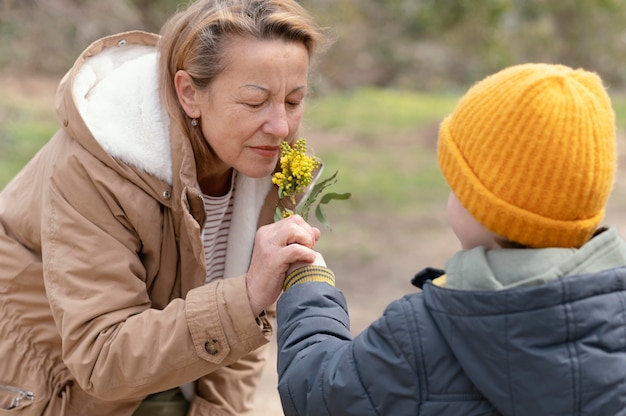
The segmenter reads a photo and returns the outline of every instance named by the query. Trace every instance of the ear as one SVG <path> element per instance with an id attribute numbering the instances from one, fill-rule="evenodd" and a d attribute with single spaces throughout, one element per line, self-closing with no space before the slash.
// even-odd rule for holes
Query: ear
<path id="1" fill-rule="evenodd" d="M 174 82 L 178 98 L 181 105 L 186 114 L 191 118 L 197 118 L 201 116 L 196 103 L 198 94 L 190 75 L 185 70 L 180 70 L 175 73 Z"/>

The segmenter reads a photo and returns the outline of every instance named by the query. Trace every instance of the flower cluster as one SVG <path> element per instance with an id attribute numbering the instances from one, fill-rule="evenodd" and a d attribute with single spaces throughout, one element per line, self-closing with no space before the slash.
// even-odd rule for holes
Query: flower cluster
<path id="1" fill-rule="evenodd" d="M 282 172 L 277 172 L 273 175 L 272 180 L 279 188 L 279 198 L 287 197 L 294 206 L 296 205 L 296 195 L 304 191 L 311 183 L 313 179 L 312 172 L 320 166 L 320 161 L 315 157 L 310 157 L 306 155 L 307 148 L 306 139 L 302 138 L 296 141 L 292 148 L 287 141 L 283 141 L 280 146 L 281 151 L 280 164 Z M 291 210 L 285 209 L 282 216 L 284 217 L 294 214 Z"/>
<path id="2" fill-rule="evenodd" d="M 286 141 L 281 142 L 280 172 L 276 172 L 272 177 L 272 182 L 278 186 L 279 202 L 276 209 L 275 216 L 276 221 L 298 213 L 307 221 L 310 209 L 324 189 L 336 182 L 337 171 L 331 177 L 313 184 L 315 171 L 319 170 L 317 174 L 318 178 L 323 168 L 321 161 L 317 157 L 307 155 L 307 146 L 306 139 L 302 138 L 297 140 L 292 146 Z M 340 194 L 334 193 L 325 193 L 316 207 L 316 216 L 319 222 L 329 227 L 327 219 L 321 205 L 336 199 L 348 199 L 351 194 L 347 193 Z M 303 194 L 298 202 L 297 194 Z"/>

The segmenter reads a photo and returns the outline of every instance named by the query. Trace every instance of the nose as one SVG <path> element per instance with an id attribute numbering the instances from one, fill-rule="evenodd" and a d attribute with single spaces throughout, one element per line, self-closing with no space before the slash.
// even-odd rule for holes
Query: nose
<path id="1" fill-rule="evenodd" d="M 284 105 L 277 105 L 273 106 L 272 110 L 269 115 L 269 117 L 266 121 L 263 126 L 263 132 L 270 135 L 280 138 L 284 138 L 288 137 L 289 133 L 289 125 L 287 112 Z"/>

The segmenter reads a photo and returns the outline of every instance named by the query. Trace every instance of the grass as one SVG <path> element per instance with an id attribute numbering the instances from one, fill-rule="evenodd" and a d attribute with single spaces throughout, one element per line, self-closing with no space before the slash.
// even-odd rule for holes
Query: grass
<path id="1" fill-rule="evenodd" d="M 49 139 L 58 128 L 55 120 L 53 108 L 44 107 L 36 96 L 31 98 L 20 95 L 14 92 L 10 92 L 0 97 L 0 190 L 6 184 Z"/>
<path id="2" fill-rule="evenodd" d="M 337 204 L 350 209 L 364 209 L 378 211 L 382 210 L 398 214 L 407 209 L 413 209 L 417 206 L 422 206 L 442 197 L 447 190 L 445 182 L 438 169 L 433 151 L 421 148 L 418 144 L 402 149 L 390 149 L 353 146 L 349 149 L 329 150 L 320 153 L 320 157 L 326 162 L 326 175 L 339 169 L 338 182 L 332 189 L 338 192 L 352 192 L 351 200 Z"/>
<path id="3" fill-rule="evenodd" d="M 316 128 L 323 130 L 338 130 L 351 132 L 366 137 L 377 137 L 383 135 L 416 129 L 428 122 L 439 119 L 443 115 L 452 109 L 458 97 L 444 94 L 424 94 L 415 92 L 365 87 L 341 94 L 332 94 L 316 98 L 307 104 L 307 115 Z"/>
<path id="4" fill-rule="evenodd" d="M 431 151 L 426 151 L 418 144 L 411 144 L 399 150 L 388 147 L 396 135 L 417 130 L 423 125 L 438 119 L 452 108 L 456 98 L 442 95 L 427 95 L 409 92 L 364 88 L 348 93 L 324 96 L 310 101 L 307 108 L 306 123 L 323 132 L 339 131 L 344 134 L 364 139 L 366 144 L 353 146 L 347 151 L 331 147 L 320 153 L 327 166 L 327 175 L 339 168 L 339 182 L 332 190 L 353 192 L 353 198 L 347 203 L 338 204 L 353 208 L 369 207 L 383 209 L 395 209 L 414 202 L 409 195 L 415 195 L 415 186 L 426 189 L 421 195 L 431 195 L 433 190 L 441 188 L 443 181 L 439 175 Z M 0 188 L 4 186 L 49 138 L 57 130 L 53 109 L 37 106 L 26 97 L 4 96 L 0 101 Z M 397 152 L 410 159 L 401 163 L 403 168 L 398 170 Z"/>
<path id="5" fill-rule="evenodd" d="M 310 137 L 316 152 L 324 161 L 329 171 L 339 170 L 339 181 L 335 188 L 337 192 L 349 192 L 353 194 L 350 200 L 327 208 L 340 215 L 355 211 L 391 212 L 395 215 L 424 206 L 435 200 L 442 200 L 447 192 L 447 187 L 438 169 L 433 148 L 427 146 L 419 131 L 427 126 L 436 125 L 442 117 L 453 109 L 458 97 L 444 94 L 426 94 L 414 92 L 371 88 L 362 88 L 349 92 L 318 97 L 307 104 L 306 124 L 314 130 L 340 137 L 352 137 L 348 144 L 334 143 L 316 148 L 316 138 Z"/>
<path id="6" fill-rule="evenodd" d="M 352 192 L 353 196 L 349 201 L 333 202 L 328 209 L 348 215 L 350 211 L 362 209 L 400 213 L 446 198 L 447 187 L 438 169 L 434 149 L 417 137 L 425 126 L 431 126 L 430 136 L 436 135 L 436 125 L 442 117 L 453 109 L 459 96 L 444 94 L 432 94 L 372 88 L 362 88 L 347 93 L 327 95 L 313 98 L 307 104 L 306 125 L 323 135 L 353 138 L 349 144 L 329 142 L 316 152 L 326 162 L 326 175 L 339 169 L 339 182 L 332 189 L 338 192 Z M 29 97 L 5 94 L 0 99 L 0 189 L 4 186 L 51 136 L 57 128 L 53 109 L 43 105 L 36 95 Z M 626 97 L 614 97 L 618 126 L 622 129 L 626 128 Z"/>
<path id="7" fill-rule="evenodd" d="M 618 130 L 622 131 L 626 131 L 626 96 L 622 96 L 618 96 L 612 97 L 613 104 L 616 114 L 616 123 Z"/>
<path id="8" fill-rule="evenodd" d="M 444 202 L 449 189 L 438 168 L 434 149 L 424 145 L 424 140 L 413 140 L 411 135 L 418 135 L 424 126 L 437 124 L 446 114 L 452 111 L 459 97 L 447 94 L 426 94 L 413 92 L 364 88 L 347 93 L 321 97 L 308 104 L 307 114 L 309 121 L 317 130 L 334 132 L 339 137 L 346 135 L 358 137 L 358 143 L 345 148 L 341 145 L 322 148 L 320 154 L 330 171 L 340 169 L 339 182 L 336 186 L 338 192 L 352 191 L 353 196 L 350 200 L 330 209 L 342 212 L 362 209 L 393 212 L 397 214 L 408 213 L 412 210 L 431 206 L 432 202 Z M 614 96 L 613 100 L 618 128 L 623 131 L 626 127 L 626 96 Z M 426 134 L 436 135 L 436 130 Z"/>

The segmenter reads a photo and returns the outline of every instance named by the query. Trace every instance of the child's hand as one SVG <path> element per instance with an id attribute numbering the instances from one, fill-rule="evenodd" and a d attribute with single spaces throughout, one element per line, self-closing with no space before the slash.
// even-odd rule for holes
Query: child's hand
<path id="1" fill-rule="evenodd" d="M 308 262 L 305 262 L 301 261 L 291 264 L 286 274 L 287 275 L 291 274 L 294 271 L 302 267 L 314 265 L 319 266 L 327 267 L 327 266 L 323 257 L 319 252 L 315 252 L 316 256 L 314 261 L 312 263 Z"/>

